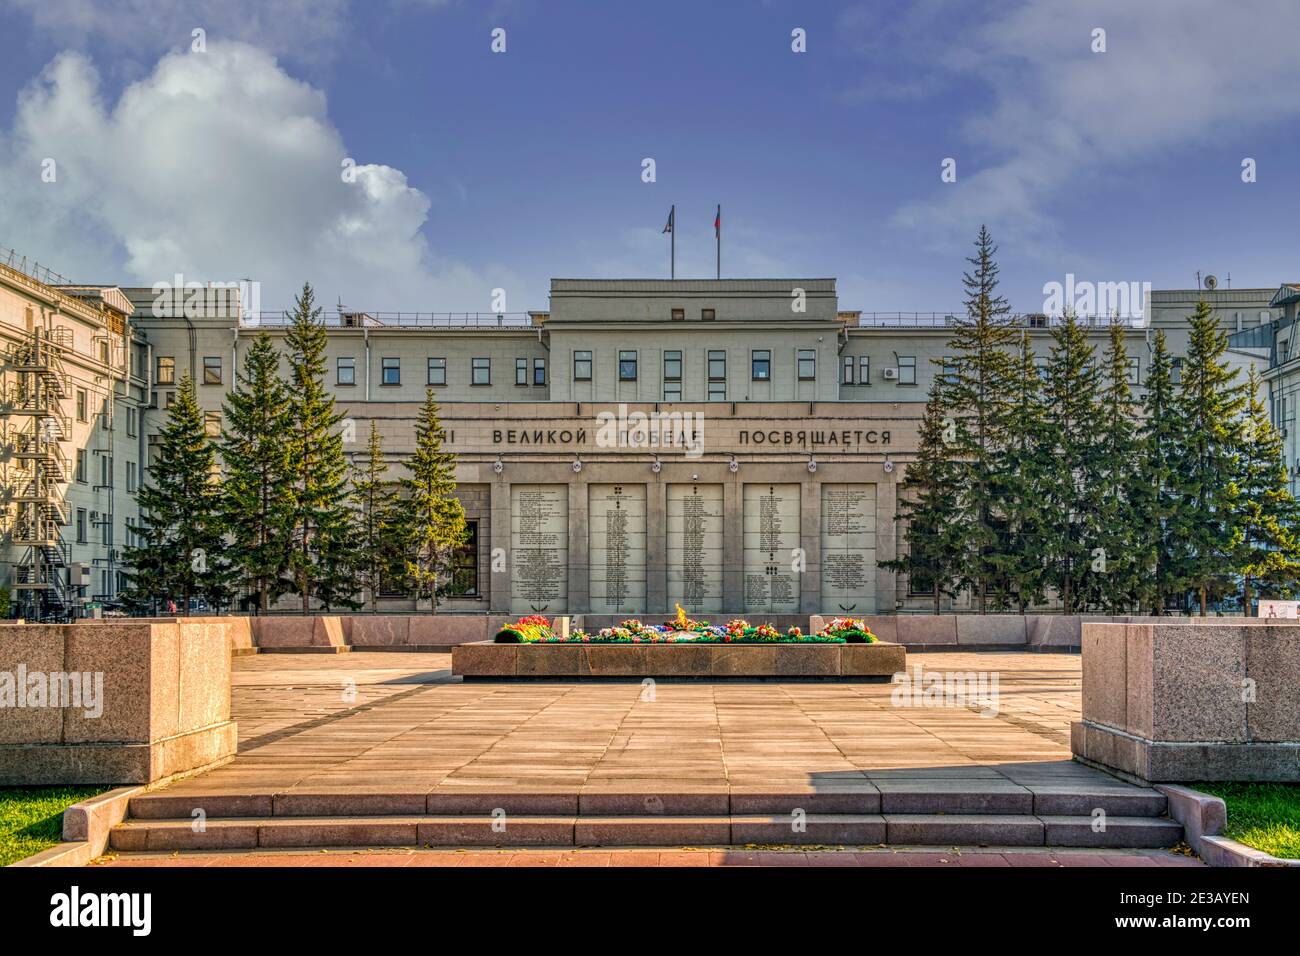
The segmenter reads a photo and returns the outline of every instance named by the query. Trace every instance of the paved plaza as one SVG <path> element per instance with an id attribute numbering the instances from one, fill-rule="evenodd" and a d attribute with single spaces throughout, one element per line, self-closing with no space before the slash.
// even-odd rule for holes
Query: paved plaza
<path id="1" fill-rule="evenodd" d="M 1079 718 L 1080 658 L 1074 654 L 913 654 L 908 666 L 928 671 L 997 673 L 999 684 L 998 709 L 993 716 L 965 706 L 892 706 L 889 683 L 658 682 L 651 692 L 639 683 L 462 683 L 451 676 L 449 654 L 354 653 L 339 655 L 262 655 L 235 660 L 233 711 L 239 726 L 239 754 L 232 763 L 169 788 L 171 793 L 351 790 L 374 791 L 446 788 L 549 789 L 617 788 L 667 790 L 760 786 L 776 783 L 817 787 L 868 779 L 901 786 L 914 779 L 982 780 L 1009 788 L 1106 777 L 1070 761 L 1069 723 Z"/>

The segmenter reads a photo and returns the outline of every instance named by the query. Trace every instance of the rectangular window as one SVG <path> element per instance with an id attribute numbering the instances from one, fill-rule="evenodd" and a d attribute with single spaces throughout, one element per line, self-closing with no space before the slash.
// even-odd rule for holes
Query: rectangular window
<path id="1" fill-rule="evenodd" d="M 751 376 L 753 381 L 769 381 L 771 377 L 771 355 L 770 350 L 751 350 Z"/>
<path id="2" fill-rule="evenodd" d="M 107 431 L 112 429 L 111 407 L 111 397 L 106 397 L 102 404 L 99 418 L 101 430 Z"/>
<path id="3" fill-rule="evenodd" d="M 798 367 L 798 376 L 799 380 L 804 381 L 815 380 L 816 376 L 816 354 L 815 350 L 807 349 L 802 349 L 798 351 L 797 359 Z"/>
<path id="4" fill-rule="evenodd" d="M 1175 384 L 1180 384 L 1182 379 L 1183 361 L 1182 357 L 1176 357 L 1172 359 L 1171 376 L 1171 381 Z"/>
<path id="5" fill-rule="evenodd" d="M 135 519 L 131 516 L 125 517 L 125 543 L 127 547 L 139 547 L 138 543 L 135 524 Z"/>
<path id="6" fill-rule="evenodd" d="M 854 360 L 852 356 L 843 356 L 842 384 L 853 384 L 854 366 Z"/>
<path id="7" fill-rule="evenodd" d="M 678 321 L 684 320 L 685 316 L 685 309 L 671 309 L 671 320 Z"/>
<path id="8" fill-rule="evenodd" d="M 478 524 L 477 520 L 467 520 L 466 525 L 466 537 L 464 543 L 456 549 L 452 556 L 451 569 L 451 577 L 449 593 L 456 596 L 477 596 L 479 592 L 478 587 L 478 542 L 477 538 Z"/>
<path id="9" fill-rule="evenodd" d="M 900 356 L 898 359 L 898 380 L 899 384 L 910 385 L 916 385 L 916 360 L 914 356 Z"/>
<path id="10" fill-rule="evenodd" d="M 620 351 L 618 354 L 618 372 L 620 381 L 637 381 L 637 351 Z"/>
<path id="11" fill-rule="evenodd" d="M 517 386 L 528 386 L 528 360 L 525 358 L 517 358 L 515 376 Z"/>
<path id="12" fill-rule="evenodd" d="M 85 509 L 77 509 L 76 516 L 76 543 L 83 544 L 87 543 L 87 513 Z"/>
<path id="13" fill-rule="evenodd" d="M 682 397 L 682 373 L 683 369 L 682 352 L 678 350 L 666 350 L 663 354 L 663 401 L 680 401 Z"/>
<path id="14" fill-rule="evenodd" d="M 206 435 L 211 438 L 216 438 L 220 437 L 222 430 L 222 419 L 220 411 L 208 411 L 204 413 L 205 429 Z"/>
<path id="15" fill-rule="evenodd" d="M 136 438 L 138 429 L 138 409 L 133 406 L 128 406 L 126 410 L 127 422 L 127 436 Z"/>
<path id="16" fill-rule="evenodd" d="M 543 358 L 535 358 L 533 362 L 533 382 L 534 386 L 546 386 L 546 360 Z"/>
<path id="17" fill-rule="evenodd" d="M 1127 379 L 1130 385 L 1140 385 L 1140 357 L 1133 357 L 1128 360 L 1128 370 Z"/>
<path id="18" fill-rule="evenodd" d="M 222 385 L 222 360 L 220 356 L 205 356 L 203 359 L 203 384 L 208 385 Z"/>
<path id="19" fill-rule="evenodd" d="M 87 479 L 86 474 L 86 452 L 83 448 L 76 451 L 75 478 L 76 482 L 86 483 Z"/>
<path id="20" fill-rule="evenodd" d="M 355 386 L 356 382 L 356 361 L 354 357 L 338 357 L 336 363 L 336 384 L 342 386 Z"/>
<path id="21" fill-rule="evenodd" d="M 396 386 L 400 385 L 400 357 L 381 357 L 381 386 Z"/>
<path id="22" fill-rule="evenodd" d="M 574 381 L 590 381 L 592 378 L 592 370 L 593 364 L 591 351 L 573 351 L 573 377 Z"/>
<path id="23" fill-rule="evenodd" d="M 113 481 L 113 459 L 111 455 L 100 455 L 101 469 L 99 487 L 111 488 Z"/>
<path id="24" fill-rule="evenodd" d="M 475 386 L 483 386 L 490 385 L 490 358 L 482 357 L 472 358 L 471 369 L 471 384 Z"/>
<path id="25" fill-rule="evenodd" d="M 126 492 L 132 494 L 136 492 L 136 462 L 126 462 Z"/>
<path id="26" fill-rule="evenodd" d="M 713 320 L 716 318 L 716 314 L 715 310 L 710 308 L 711 309 L 701 309 L 701 319 L 707 321 Z"/>
<path id="27" fill-rule="evenodd" d="M 101 529 L 101 543 L 105 546 L 113 546 L 113 523 L 110 516 L 106 514 L 101 517 L 100 527 Z M 107 579 L 107 572 L 105 572 L 105 579 Z"/>
<path id="28" fill-rule="evenodd" d="M 88 399 L 86 390 L 78 389 L 76 393 L 76 416 L 78 421 L 83 422 L 87 422 L 88 404 Z"/>
<path id="29" fill-rule="evenodd" d="M 429 357 L 427 364 L 427 384 L 431 386 L 446 386 L 446 357 Z"/>
<path id="30" fill-rule="evenodd" d="M 956 378 L 956 366 L 953 356 L 943 356 L 942 361 L 942 382 L 946 385 L 950 385 L 955 384 Z"/>
<path id="31" fill-rule="evenodd" d="M 175 384 L 175 361 L 174 357 L 167 357 L 159 356 L 157 359 L 157 383 L 163 385 L 168 385 Z"/>
<path id="32" fill-rule="evenodd" d="M 863 385 L 870 385 L 870 360 L 869 356 L 859 356 L 858 380 L 858 384 Z"/>
<path id="33" fill-rule="evenodd" d="M 707 396 L 709 401 L 726 401 L 726 350 L 709 350 L 707 354 L 708 370 Z"/>

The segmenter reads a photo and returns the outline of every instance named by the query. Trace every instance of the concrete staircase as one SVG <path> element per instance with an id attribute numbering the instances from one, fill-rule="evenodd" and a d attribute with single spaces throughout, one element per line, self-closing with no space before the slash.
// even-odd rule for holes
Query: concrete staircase
<path id="1" fill-rule="evenodd" d="M 976 782 L 910 781 L 826 790 L 738 788 L 660 793 L 589 789 L 571 792 L 506 790 L 492 792 L 450 788 L 405 793 L 364 791 L 259 793 L 219 791 L 170 794 L 165 790 L 131 799 L 128 818 L 111 832 L 110 847 L 115 852 L 330 847 L 501 846 L 505 847 L 803 845 L 994 846 L 1151 848 L 1171 846 L 1183 840 L 1182 826 L 1166 817 L 1166 797 L 1153 790 L 1125 785 L 1024 787 Z"/>

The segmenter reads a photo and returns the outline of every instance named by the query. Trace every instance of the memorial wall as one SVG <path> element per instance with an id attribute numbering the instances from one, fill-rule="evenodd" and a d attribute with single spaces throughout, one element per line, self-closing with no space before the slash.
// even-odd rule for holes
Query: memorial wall
<path id="1" fill-rule="evenodd" d="M 876 612 L 876 485 L 863 483 L 825 483 L 821 485 L 820 524 L 820 573 L 822 608 L 828 612 L 835 610 L 857 614 Z"/>
<path id="2" fill-rule="evenodd" d="M 647 501 L 645 484 L 592 484 L 588 486 L 589 572 L 590 610 L 596 613 L 637 614 L 646 612 L 647 552 Z"/>
<path id="3" fill-rule="evenodd" d="M 668 484 L 666 501 L 667 569 L 667 593 L 669 606 L 679 604 L 689 612 L 699 614 L 719 613 L 722 609 L 724 496 L 722 484 Z"/>
<path id="4" fill-rule="evenodd" d="M 806 554 L 800 543 L 800 484 L 745 484 L 743 496 L 744 603 L 747 610 L 787 613 L 798 612 L 800 603 L 800 576 L 806 569 Z"/>
<path id="5" fill-rule="evenodd" d="M 511 486 L 511 554 L 513 571 L 511 577 L 511 611 L 523 614 L 566 609 L 568 599 L 568 486 L 561 484 L 520 484 Z"/>

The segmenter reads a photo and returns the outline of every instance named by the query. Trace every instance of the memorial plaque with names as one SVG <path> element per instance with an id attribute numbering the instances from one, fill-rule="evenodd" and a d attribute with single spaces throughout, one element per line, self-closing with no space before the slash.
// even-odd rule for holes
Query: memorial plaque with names
<path id="1" fill-rule="evenodd" d="M 800 573 L 796 570 L 800 545 L 800 484 L 753 484 L 744 485 L 744 597 L 746 610 L 789 613 L 798 612 L 800 603 Z"/>
<path id="2" fill-rule="evenodd" d="M 596 613 L 625 614 L 643 613 L 646 609 L 646 549 L 647 492 L 645 484 L 590 484 L 588 488 L 588 505 L 590 573 L 589 580 L 591 610 Z"/>
<path id="3" fill-rule="evenodd" d="M 511 612 L 523 614 L 542 612 L 554 613 L 567 610 L 568 562 L 568 485 L 511 485 Z"/>
<path id="4" fill-rule="evenodd" d="M 669 605 L 679 604 L 688 612 L 694 614 L 719 613 L 722 608 L 723 524 L 724 511 L 723 486 L 718 484 L 701 485 L 669 484 L 666 490 L 667 593 Z"/>
<path id="5" fill-rule="evenodd" d="M 876 612 L 876 485 L 863 483 L 825 484 L 821 488 L 821 608 L 824 613 L 867 614 Z"/>

